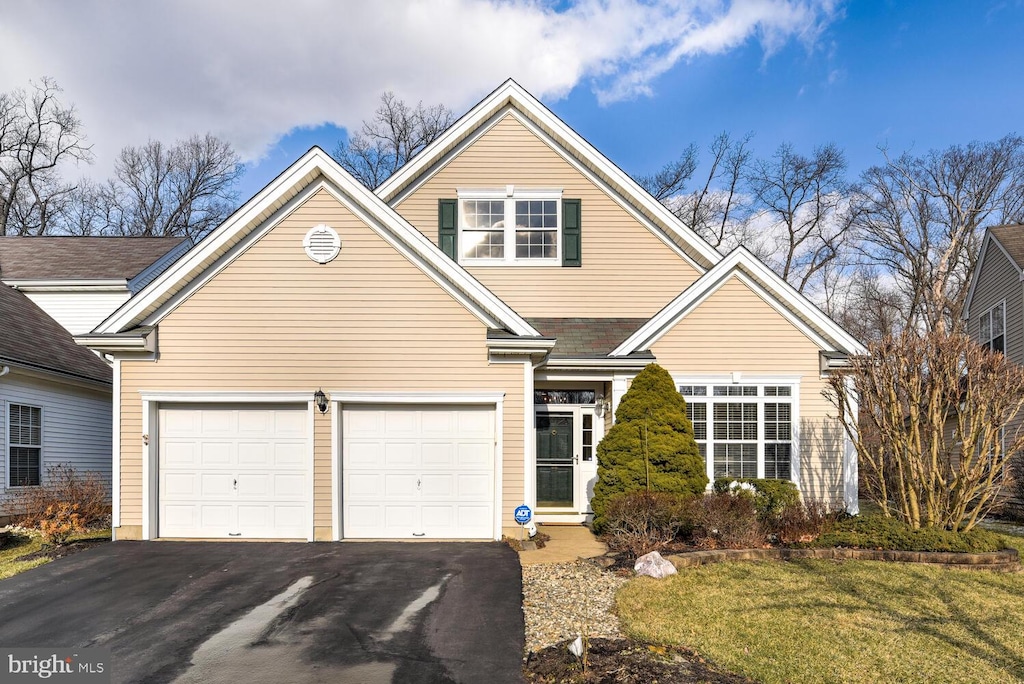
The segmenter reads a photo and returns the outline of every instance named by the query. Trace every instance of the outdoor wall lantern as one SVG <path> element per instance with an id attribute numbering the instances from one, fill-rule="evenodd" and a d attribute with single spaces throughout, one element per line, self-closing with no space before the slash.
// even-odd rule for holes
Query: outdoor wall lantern
<path id="1" fill-rule="evenodd" d="M 328 407 L 328 401 L 326 396 L 322 390 L 322 387 L 315 392 L 314 396 L 314 400 L 319 411 L 323 414 L 327 413 Z"/>

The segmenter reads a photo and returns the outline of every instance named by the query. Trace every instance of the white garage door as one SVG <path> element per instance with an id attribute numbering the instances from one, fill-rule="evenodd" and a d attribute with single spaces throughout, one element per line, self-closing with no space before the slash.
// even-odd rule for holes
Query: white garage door
<path id="1" fill-rule="evenodd" d="M 494 412 L 492 408 L 443 406 L 410 408 L 397 406 L 349 408 L 343 411 L 343 529 L 345 538 L 428 538 L 491 539 L 494 535 Z"/>
<path id="2" fill-rule="evenodd" d="M 308 414 L 303 408 L 281 408 L 176 407 L 161 409 L 159 413 L 159 537 L 232 538 L 308 538 L 311 523 Z"/>

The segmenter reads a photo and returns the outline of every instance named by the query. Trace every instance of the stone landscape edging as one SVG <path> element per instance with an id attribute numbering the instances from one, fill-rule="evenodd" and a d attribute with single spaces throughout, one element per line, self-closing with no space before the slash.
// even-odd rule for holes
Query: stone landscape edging
<path id="1" fill-rule="evenodd" d="M 927 552 L 837 548 L 809 549 L 769 548 L 765 549 L 731 549 L 696 551 L 666 556 L 677 569 L 693 567 L 719 562 L 743 560 L 785 560 L 808 559 L 862 560 L 919 563 L 964 569 L 1010 572 L 1021 570 L 1018 552 L 1014 549 L 1005 549 L 997 552 L 979 553 Z"/>

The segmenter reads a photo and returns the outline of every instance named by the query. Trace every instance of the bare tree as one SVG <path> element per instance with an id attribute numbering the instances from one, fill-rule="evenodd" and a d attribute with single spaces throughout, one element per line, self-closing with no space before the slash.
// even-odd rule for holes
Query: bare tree
<path id="1" fill-rule="evenodd" d="M 33 83 L 30 90 L 18 89 L 0 95 L 0 235 L 15 234 L 41 234 L 50 231 L 55 216 L 59 215 L 73 188 L 61 181 L 60 168 L 68 162 L 87 161 L 91 159 L 90 147 L 86 144 L 82 125 L 73 107 L 64 105 L 60 99 L 61 88 L 52 79 L 44 78 L 38 83 Z"/>
<path id="2" fill-rule="evenodd" d="M 686 184 L 692 177 L 699 162 L 699 151 L 696 145 L 691 143 L 683 152 L 678 159 L 665 165 L 661 170 L 652 175 L 639 176 L 634 179 L 657 200 L 662 202 L 681 194 Z"/>
<path id="3" fill-rule="evenodd" d="M 878 265 L 893 277 L 905 302 L 904 325 L 922 330 L 942 330 L 958 326 L 965 299 L 967 284 L 974 267 L 985 225 L 1018 222 L 1024 217 L 1024 138 L 1012 134 L 994 142 L 975 142 L 917 156 L 906 153 L 893 159 L 885 152 L 885 164 L 867 169 L 853 194 L 854 224 L 860 234 L 862 259 Z"/>
<path id="4" fill-rule="evenodd" d="M 74 234 L 104 234 L 130 236 L 183 236 L 195 241 L 224 220 L 236 207 L 235 185 L 243 170 L 237 155 L 228 142 L 208 134 L 188 138 L 168 147 L 158 141 L 151 141 L 140 147 L 124 147 L 115 162 L 115 177 L 103 184 L 83 183 L 74 203 L 65 213 L 65 231 Z"/>
<path id="5" fill-rule="evenodd" d="M 757 160 L 749 168 L 748 185 L 753 196 L 759 222 L 764 224 L 762 249 L 756 250 L 779 274 L 801 292 L 805 292 L 821 271 L 841 256 L 849 231 L 844 212 L 846 184 L 845 175 L 847 166 L 843 152 L 832 143 L 816 148 L 810 157 L 797 153 L 789 143 L 783 143 L 770 158 Z"/>
<path id="6" fill-rule="evenodd" d="M 869 355 L 852 358 L 849 371 L 830 378 L 827 392 L 857 450 L 859 462 L 865 476 L 867 496 L 881 507 L 885 516 L 901 519 L 916 528 L 928 526 L 968 530 L 1001 503 L 1000 496 L 1009 479 L 1008 464 L 1024 447 L 1024 431 L 1010 433 L 1009 423 L 1024 406 L 1024 369 L 997 352 L 987 350 L 963 334 L 933 330 L 922 335 L 909 328 L 899 335 L 869 345 Z M 856 422 L 858 401 L 860 421 Z"/>
<path id="7" fill-rule="evenodd" d="M 453 112 L 441 104 L 425 107 L 421 101 L 414 108 L 397 98 L 393 92 L 387 91 L 381 95 L 380 102 L 371 119 L 363 121 L 360 131 L 350 136 L 347 142 L 339 142 L 332 156 L 361 183 L 370 189 L 374 189 L 448 128 L 454 120 Z"/>

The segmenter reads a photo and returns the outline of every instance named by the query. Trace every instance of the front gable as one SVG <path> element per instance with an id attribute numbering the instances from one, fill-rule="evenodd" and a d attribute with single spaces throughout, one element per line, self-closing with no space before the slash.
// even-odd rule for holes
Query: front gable
<path id="1" fill-rule="evenodd" d="M 462 259 L 463 267 L 523 316 L 650 316 L 703 273 L 679 247 L 627 209 L 591 176 L 561 155 L 550 138 L 535 129 L 520 111 L 510 107 L 408 194 L 395 203 L 395 210 L 435 242 L 439 235 L 439 203 L 448 201 L 464 213 L 464 205 L 456 200 L 481 194 L 498 199 L 540 192 L 559 198 L 562 203 L 579 202 L 581 257 L 579 267 L 563 265 L 563 258 L 548 264 L 478 264 Z"/>
<path id="2" fill-rule="evenodd" d="M 990 229 L 986 237 L 976 265 L 965 304 L 964 315 L 968 334 L 977 341 L 983 344 L 990 342 L 996 331 L 992 330 L 992 316 L 996 317 L 998 325 L 1003 325 L 1004 351 L 1011 360 L 1020 363 L 1024 357 L 1024 276 L 1020 268 Z M 982 318 L 986 319 L 990 330 L 989 339 L 982 339 Z"/>

